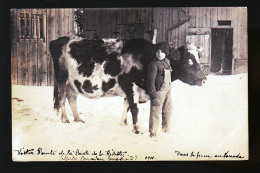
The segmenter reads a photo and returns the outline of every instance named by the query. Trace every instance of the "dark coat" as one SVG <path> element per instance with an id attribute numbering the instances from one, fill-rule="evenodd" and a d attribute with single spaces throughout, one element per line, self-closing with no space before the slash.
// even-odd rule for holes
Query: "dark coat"
<path id="1" fill-rule="evenodd" d="M 156 59 L 150 62 L 148 66 L 147 84 L 147 86 L 148 92 L 152 100 L 154 98 L 156 91 L 159 91 L 162 84 L 163 84 L 164 80 L 164 69 L 170 69 L 170 63 L 168 59 L 166 58 L 162 60 L 160 60 Z"/>

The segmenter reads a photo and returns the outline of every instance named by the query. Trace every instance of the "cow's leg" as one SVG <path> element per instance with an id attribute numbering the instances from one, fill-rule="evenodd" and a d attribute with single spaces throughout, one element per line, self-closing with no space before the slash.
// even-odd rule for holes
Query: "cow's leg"
<path id="1" fill-rule="evenodd" d="M 138 112 L 139 96 L 138 92 L 135 92 L 136 88 L 135 84 L 129 82 L 128 76 L 119 76 L 119 84 L 125 93 L 126 95 L 130 110 L 132 115 L 133 125 L 133 132 L 137 134 L 140 133 L 139 128 L 137 116 L 138 116 Z"/>
<path id="2" fill-rule="evenodd" d="M 65 108 L 66 96 L 66 85 L 62 85 L 60 89 L 61 93 L 60 94 L 60 101 L 61 115 L 61 119 L 63 123 L 70 123 L 70 122 L 67 116 Z"/>
<path id="3" fill-rule="evenodd" d="M 130 110 L 132 114 L 133 126 L 133 132 L 137 134 L 139 134 L 140 133 L 138 121 L 138 117 L 139 107 L 138 109 L 139 101 L 139 94 L 137 90 L 136 91 L 136 87 L 134 84 L 132 88 L 129 92 L 125 92 L 127 93 L 127 99 L 129 104 Z"/>
<path id="4" fill-rule="evenodd" d="M 74 121 L 77 122 L 81 122 L 85 123 L 85 121 L 79 116 L 77 106 L 77 98 L 78 94 L 75 92 L 71 86 L 68 86 L 67 94 L 67 98 L 69 103 L 74 117 Z"/>
<path id="5" fill-rule="evenodd" d="M 129 105 L 127 99 L 128 98 L 124 98 L 123 109 L 123 111 L 121 120 L 120 125 L 124 126 L 127 125 L 127 113 L 129 110 Z"/>
<path id="6" fill-rule="evenodd" d="M 138 114 L 139 110 L 137 104 L 133 102 L 129 102 L 130 112 L 131 110 L 132 115 L 133 125 L 133 129 L 132 131 L 137 134 L 141 133 L 140 132 L 139 129 L 138 118 Z"/>

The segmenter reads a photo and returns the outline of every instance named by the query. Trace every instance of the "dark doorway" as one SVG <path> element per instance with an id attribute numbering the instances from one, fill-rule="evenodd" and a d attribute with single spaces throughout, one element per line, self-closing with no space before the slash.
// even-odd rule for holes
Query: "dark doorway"
<path id="1" fill-rule="evenodd" d="M 210 71 L 213 72 L 218 72 L 221 74 L 231 74 L 232 70 L 232 57 L 233 37 L 233 29 L 212 29 L 212 40 L 211 59 L 211 67 Z"/>

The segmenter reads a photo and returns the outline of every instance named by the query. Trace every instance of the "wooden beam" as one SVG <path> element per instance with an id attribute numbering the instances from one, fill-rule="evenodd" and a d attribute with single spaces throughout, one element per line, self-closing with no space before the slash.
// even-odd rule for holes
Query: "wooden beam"
<path id="1" fill-rule="evenodd" d="M 11 32 L 12 30 L 11 35 L 12 42 L 11 49 L 11 76 L 12 84 L 17 84 L 18 77 L 17 72 L 17 41 L 18 41 L 17 34 L 17 16 L 16 9 L 12 9 L 10 10 L 11 16 Z"/>
<path id="2" fill-rule="evenodd" d="M 179 21 L 171 27 L 168 28 L 168 31 L 170 31 L 180 26 L 185 23 L 191 19 L 190 15 L 188 18 L 184 19 Z"/>
<path id="3" fill-rule="evenodd" d="M 206 35 L 211 33 L 211 28 L 188 28 L 187 35 Z"/>
<path id="4" fill-rule="evenodd" d="M 38 14 L 37 17 L 37 28 L 36 26 L 37 30 L 37 41 L 41 40 L 40 39 L 40 19 Z"/>
<path id="5" fill-rule="evenodd" d="M 17 16 L 17 21 L 16 19 L 17 23 L 16 21 L 17 27 L 17 42 L 20 42 L 21 40 L 21 32 L 20 19 L 20 13 L 21 13 L 19 9 L 16 11 L 17 13 L 16 12 Z"/>
<path id="6" fill-rule="evenodd" d="M 46 14 L 43 14 L 43 41 L 46 42 L 46 33 L 47 35 L 46 30 L 46 26 L 47 28 L 46 22 L 47 18 L 46 20 Z"/>

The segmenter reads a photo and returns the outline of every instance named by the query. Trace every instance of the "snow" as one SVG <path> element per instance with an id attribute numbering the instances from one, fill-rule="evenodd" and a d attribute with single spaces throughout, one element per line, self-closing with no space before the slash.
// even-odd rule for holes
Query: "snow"
<path id="1" fill-rule="evenodd" d="M 61 115 L 54 111 L 53 106 L 53 86 L 32 86 L 12 85 L 12 138 L 13 160 L 17 161 L 68 160 L 75 160 L 79 161 L 94 158 L 93 152 L 99 153 L 100 152 L 105 155 L 94 156 L 106 160 L 111 160 L 116 158 L 120 158 L 134 160 L 148 160 L 149 155 L 151 160 L 211 160 L 225 159 L 222 157 L 213 157 L 216 155 L 223 155 L 228 152 L 229 155 L 236 155 L 243 156 L 242 160 L 248 158 L 248 88 L 247 84 L 248 74 L 240 74 L 227 76 L 209 75 L 205 84 L 201 87 L 188 85 L 178 80 L 172 83 L 173 114 L 171 131 L 164 134 L 159 126 L 158 135 L 159 141 L 154 141 L 150 138 L 148 133 L 150 102 L 140 104 L 139 117 L 139 124 L 143 134 L 134 134 L 132 131 L 132 120 L 131 113 L 128 112 L 128 126 L 119 126 L 123 108 L 123 97 L 111 97 L 96 99 L 89 99 L 80 95 L 78 98 L 78 109 L 80 114 L 86 121 L 86 123 L 77 123 L 73 121 L 73 116 L 67 101 L 66 104 L 66 110 L 71 123 L 67 124 L 62 123 L 60 119 Z M 33 149 L 34 155 L 31 154 L 19 155 L 17 149 L 23 151 Z M 37 150 L 40 146 L 44 152 L 56 152 L 53 154 L 38 155 Z M 121 151 L 126 154 L 111 155 L 109 157 L 108 150 L 113 151 Z M 80 156 L 75 154 L 77 150 L 81 152 L 89 151 L 89 155 Z M 65 156 L 59 152 L 68 153 L 69 150 L 74 154 Z M 199 151 L 200 156 L 210 155 L 210 158 L 206 157 L 196 157 Z M 227 159 L 238 159 L 229 156 Z M 177 154 L 179 152 L 185 155 L 181 156 Z M 192 151 L 196 156 L 192 157 Z"/>

